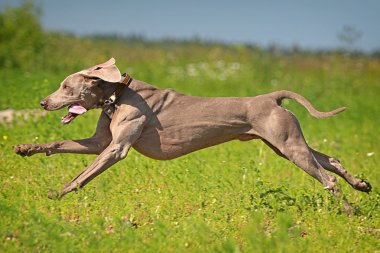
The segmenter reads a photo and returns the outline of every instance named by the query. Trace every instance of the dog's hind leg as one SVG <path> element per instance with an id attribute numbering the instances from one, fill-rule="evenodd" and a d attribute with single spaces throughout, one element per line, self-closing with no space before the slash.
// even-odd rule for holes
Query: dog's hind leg
<path id="1" fill-rule="evenodd" d="M 372 188 L 371 184 L 364 179 L 356 178 L 349 173 L 343 166 L 338 159 L 329 156 L 313 149 L 309 147 L 310 150 L 317 161 L 323 168 L 340 176 L 355 189 L 364 192 L 370 192 Z M 278 155 L 288 160 L 290 159 L 280 152 L 280 150 L 264 139 L 261 140 L 266 144 Z"/>
<path id="2" fill-rule="evenodd" d="M 283 157 L 285 157 L 317 180 L 338 199 L 343 200 L 345 210 L 349 214 L 351 214 L 351 207 L 347 201 L 342 195 L 340 190 L 337 185 L 335 177 L 328 174 L 323 167 L 314 156 L 313 153 L 308 146 L 304 138 L 298 122 L 294 115 L 282 108 L 276 108 L 268 119 L 268 123 L 265 128 L 265 131 L 262 136 L 266 143 L 276 151 Z"/>
<path id="3" fill-rule="evenodd" d="M 356 178 L 349 173 L 342 165 L 338 159 L 334 158 L 310 148 L 310 149 L 314 156 L 317 160 L 322 166 L 324 168 L 327 170 L 332 172 L 340 176 L 348 182 L 354 189 L 365 192 L 369 192 L 371 191 L 371 187 L 370 183 L 365 181 L 365 180 L 358 178 Z"/>

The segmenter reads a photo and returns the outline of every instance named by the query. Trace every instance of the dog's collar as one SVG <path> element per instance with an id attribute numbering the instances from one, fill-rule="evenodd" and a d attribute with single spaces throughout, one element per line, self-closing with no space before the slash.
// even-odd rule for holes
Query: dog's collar
<path id="1" fill-rule="evenodd" d="M 105 100 L 102 106 L 103 110 L 108 116 L 111 120 L 114 110 L 115 112 L 115 104 L 120 97 L 124 89 L 130 85 L 133 80 L 131 76 L 128 74 L 124 73 L 120 82 L 119 82 L 117 87 L 113 93 L 109 98 Z"/>
<path id="2" fill-rule="evenodd" d="M 124 73 L 122 76 L 122 78 L 114 92 L 108 99 L 104 101 L 104 105 L 111 105 L 115 103 L 118 100 L 122 93 L 124 89 L 124 88 L 129 86 L 133 79 L 132 78 L 129 74 Z"/>
<path id="3" fill-rule="evenodd" d="M 128 87 L 129 86 L 133 79 L 132 78 L 129 74 L 125 73 L 123 74 L 122 75 L 122 79 L 121 83 L 122 83 Z"/>

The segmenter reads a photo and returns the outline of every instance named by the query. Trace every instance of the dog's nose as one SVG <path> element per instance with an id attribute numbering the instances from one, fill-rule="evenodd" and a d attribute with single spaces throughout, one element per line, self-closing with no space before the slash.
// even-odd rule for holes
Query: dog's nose
<path id="1" fill-rule="evenodd" d="M 41 106 L 44 107 L 46 106 L 46 100 L 42 100 L 40 103 Z"/>

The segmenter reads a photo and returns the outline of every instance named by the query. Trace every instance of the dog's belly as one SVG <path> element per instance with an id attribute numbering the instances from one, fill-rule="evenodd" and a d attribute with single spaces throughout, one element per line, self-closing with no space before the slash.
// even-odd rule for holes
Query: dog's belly
<path id="1" fill-rule="evenodd" d="M 247 125 L 243 126 L 228 126 L 230 127 L 223 126 L 205 127 L 202 123 L 197 123 L 196 125 L 174 128 L 168 128 L 163 131 L 160 131 L 156 129 L 150 129 L 143 132 L 141 136 L 133 146 L 133 148 L 142 154 L 148 157 L 159 160 L 168 160 L 176 158 L 198 150 L 202 149 L 233 140 L 239 140 L 244 141 L 259 138 L 250 132 L 250 126 Z"/>
<path id="2" fill-rule="evenodd" d="M 253 126 L 248 114 L 248 107 L 251 112 L 250 103 L 255 98 L 211 98 L 191 97 L 172 94 L 175 99 L 169 100 L 172 101 L 159 106 L 150 100 L 150 108 L 154 108 L 154 115 L 149 122 L 144 128 L 140 137 L 133 146 L 136 150 L 144 155 L 154 159 L 165 160 L 170 160 L 195 151 L 236 139 L 241 140 L 249 140 L 257 137 L 257 133 L 254 131 Z"/>

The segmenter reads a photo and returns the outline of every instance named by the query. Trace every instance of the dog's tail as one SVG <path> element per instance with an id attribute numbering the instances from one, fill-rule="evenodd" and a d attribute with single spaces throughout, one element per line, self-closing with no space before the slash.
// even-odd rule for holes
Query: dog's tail
<path id="1" fill-rule="evenodd" d="M 329 112 L 321 112 L 316 110 L 313 106 L 307 99 L 300 95 L 294 92 L 283 90 L 282 91 L 278 91 L 271 93 L 276 101 L 278 105 L 281 105 L 282 100 L 286 98 L 292 99 L 296 101 L 302 105 L 308 110 L 311 115 L 317 118 L 326 118 L 334 116 L 339 113 L 345 110 L 347 108 L 345 107 L 341 107 Z"/>

